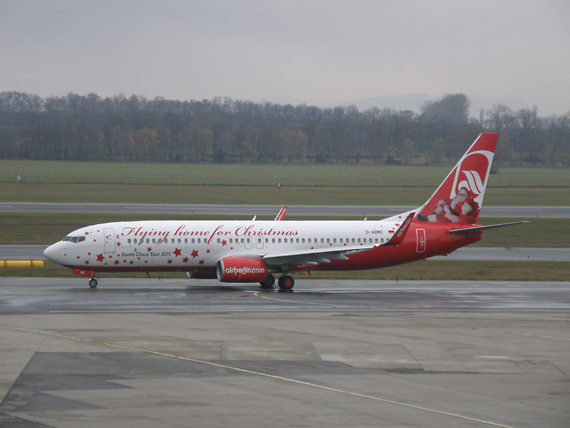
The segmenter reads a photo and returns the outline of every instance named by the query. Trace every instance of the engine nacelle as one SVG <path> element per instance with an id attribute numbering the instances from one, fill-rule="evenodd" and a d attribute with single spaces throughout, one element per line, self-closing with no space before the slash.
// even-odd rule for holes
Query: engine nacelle
<path id="1" fill-rule="evenodd" d="M 267 267 L 265 261 L 257 259 L 237 257 L 228 257 L 218 261 L 216 269 L 218 280 L 222 282 L 262 282 L 266 279 L 267 273 Z"/>

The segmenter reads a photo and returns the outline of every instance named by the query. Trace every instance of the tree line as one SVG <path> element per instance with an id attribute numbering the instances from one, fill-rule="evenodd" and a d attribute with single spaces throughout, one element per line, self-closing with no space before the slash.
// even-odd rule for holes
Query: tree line
<path id="1" fill-rule="evenodd" d="M 266 102 L 239 101 L 228 98 L 183 101 L 120 95 L 103 98 L 95 94 L 79 95 L 72 93 L 60 97 L 52 96 L 44 99 L 37 95 L 18 92 L 0 92 L 0 159 L 19 159 L 103 161 L 206 162 L 296 163 L 363 162 L 417 164 L 437 164 L 457 159 L 482 131 L 498 132 L 501 136 L 496 159 L 504 164 L 542 164 L 552 166 L 570 166 L 570 111 L 563 116 L 539 117 L 536 108 L 516 111 L 500 104 L 480 113 L 480 118 L 469 118 L 469 100 L 464 94 L 452 94 L 420 106 L 421 113 L 373 108 L 362 112 L 355 106 L 326 108 L 304 105 L 283 105 Z"/>

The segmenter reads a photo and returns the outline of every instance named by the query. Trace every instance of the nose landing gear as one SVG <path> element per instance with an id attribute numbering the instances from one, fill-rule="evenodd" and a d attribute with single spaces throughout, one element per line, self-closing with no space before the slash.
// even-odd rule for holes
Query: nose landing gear
<path id="1" fill-rule="evenodd" d="M 93 289 L 97 287 L 98 283 L 97 279 L 93 277 L 89 281 L 89 287 Z"/>

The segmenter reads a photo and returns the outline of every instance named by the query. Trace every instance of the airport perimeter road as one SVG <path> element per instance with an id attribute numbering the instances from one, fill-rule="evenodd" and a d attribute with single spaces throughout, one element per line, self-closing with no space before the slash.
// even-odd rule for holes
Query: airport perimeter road
<path id="1" fill-rule="evenodd" d="M 269 427 L 477 427 L 481 426 L 567 428 L 570 417 L 570 283 L 385 282 L 381 281 L 299 281 L 295 293 L 259 292 L 256 286 L 224 286 L 214 281 L 138 279 L 105 279 L 96 290 L 89 289 L 83 279 L 1 278 L 0 289 L 0 424 L 3 428 L 38 427 Z"/>
<path id="2" fill-rule="evenodd" d="M 252 217 L 257 215 L 274 216 L 279 212 L 281 206 L 263 205 L 235 205 L 147 204 L 72 204 L 50 203 L 15 203 L 3 202 L 0 206 L 0 212 L 9 213 L 92 213 L 115 214 L 154 214 L 191 215 L 219 215 L 231 217 L 243 215 Z M 387 217 L 411 210 L 418 207 L 402 206 L 297 206 L 289 206 L 287 216 L 340 216 Z M 560 207 L 490 207 L 484 206 L 481 211 L 481 217 L 520 218 L 570 218 L 570 206 Z"/>

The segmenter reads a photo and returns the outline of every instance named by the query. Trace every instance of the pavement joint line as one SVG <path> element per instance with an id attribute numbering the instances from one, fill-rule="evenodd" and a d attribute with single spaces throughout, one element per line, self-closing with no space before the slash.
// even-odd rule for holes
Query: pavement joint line
<path id="1" fill-rule="evenodd" d="M 83 342 L 121 349 L 136 352 L 143 353 L 192 362 L 225 369 L 233 371 L 281 381 L 337 393 L 371 400 L 427 412 L 456 418 L 489 425 L 504 428 L 515 428 L 515 427 L 445 411 L 382 398 L 343 389 L 334 388 L 318 384 L 270 374 L 212 362 L 155 351 L 115 344 L 78 337 L 64 335 L 47 331 L 26 329 L 0 325 L 1 329 L 16 331 Z"/>
<path id="2" fill-rule="evenodd" d="M 266 291 L 258 291 L 253 293 L 254 296 L 263 299 L 282 302 L 287 303 L 295 303 L 308 305 L 323 306 L 332 308 L 345 307 L 341 305 L 335 305 L 327 304 L 312 302 L 297 301 L 293 301 L 282 299 L 273 298 L 259 295 L 259 293 L 266 293 Z"/>

